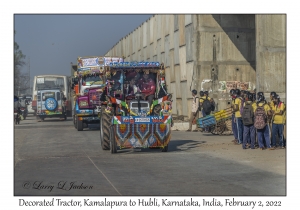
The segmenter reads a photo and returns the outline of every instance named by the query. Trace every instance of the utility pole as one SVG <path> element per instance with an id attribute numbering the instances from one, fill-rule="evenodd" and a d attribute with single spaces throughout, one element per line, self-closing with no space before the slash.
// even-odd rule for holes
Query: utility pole
<path id="1" fill-rule="evenodd" d="M 29 92 L 27 87 L 26 89 L 26 95 L 30 94 L 28 95 L 30 95 L 31 89 L 31 84 L 30 80 L 31 82 L 30 73 L 30 57 L 28 57 L 27 66 L 27 72 L 28 70 L 27 74 L 28 72 L 29 84 Z M 27 84 L 26 86 L 28 87 Z M 28 83 L 28 80 L 27 81 Z M 25 83 L 26 85 L 26 82 Z"/>
<path id="2" fill-rule="evenodd" d="M 31 89 L 31 82 L 30 69 L 30 57 L 28 57 L 28 61 L 29 59 L 28 63 L 28 67 L 29 81 L 29 95 L 31 95 L 30 92 L 32 92 Z"/>

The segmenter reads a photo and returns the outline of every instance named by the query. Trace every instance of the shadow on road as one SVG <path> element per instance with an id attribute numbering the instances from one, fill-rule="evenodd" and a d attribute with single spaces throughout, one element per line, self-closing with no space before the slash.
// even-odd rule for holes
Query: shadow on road
<path id="1" fill-rule="evenodd" d="M 168 152 L 180 152 L 189 150 L 197 147 L 202 144 L 206 143 L 206 141 L 185 140 L 171 140 L 168 147 Z M 141 153 L 161 153 L 161 148 L 157 147 L 158 148 L 138 148 L 132 149 L 134 148 L 124 149 L 118 149 L 117 153 Z"/>
<path id="2" fill-rule="evenodd" d="M 206 143 L 206 141 L 202 141 L 188 140 L 171 140 L 169 144 L 169 147 L 168 152 L 183 151 L 189 150 L 199 146 L 200 145 Z"/>

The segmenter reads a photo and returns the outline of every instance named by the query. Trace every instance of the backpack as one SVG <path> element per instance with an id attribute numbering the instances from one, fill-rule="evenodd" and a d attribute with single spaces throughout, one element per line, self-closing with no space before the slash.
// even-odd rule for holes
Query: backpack
<path id="1" fill-rule="evenodd" d="M 212 104 L 211 103 L 207 98 L 206 96 L 206 100 L 205 98 L 202 104 L 202 107 L 205 113 L 210 113 L 212 110 Z"/>
<path id="2" fill-rule="evenodd" d="M 254 124 L 254 114 L 253 110 L 252 103 L 248 104 L 247 102 L 243 109 L 242 115 L 243 125 L 250 125 Z"/>
<path id="3" fill-rule="evenodd" d="M 264 108 L 265 103 L 264 105 L 260 106 L 258 105 L 254 115 L 254 127 L 257 129 L 263 129 L 267 124 L 267 117 L 266 113 L 264 109 Z"/>

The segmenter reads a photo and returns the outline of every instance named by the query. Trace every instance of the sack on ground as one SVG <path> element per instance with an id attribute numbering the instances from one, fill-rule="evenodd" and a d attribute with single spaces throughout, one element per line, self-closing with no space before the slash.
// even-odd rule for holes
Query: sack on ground
<path id="1" fill-rule="evenodd" d="M 246 104 L 243 109 L 242 115 L 243 125 L 253 125 L 254 123 L 254 114 L 252 104 L 251 102 L 250 104 Z"/>
<path id="2" fill-rule="evenodd" d="M 257 106 L 257 108 L 254 115 L 254 127 L 257 129 L 263 129 L 267 124 L 267 115 L 265 111 L 263 106 Z"/>

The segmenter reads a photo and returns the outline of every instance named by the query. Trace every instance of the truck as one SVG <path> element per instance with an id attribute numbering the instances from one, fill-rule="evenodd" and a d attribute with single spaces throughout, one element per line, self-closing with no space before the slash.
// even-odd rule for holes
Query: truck
<path id="1" fill-rule="evenodd" d="M 102 150 L 110 150 L 111 153 L 115 153 L 119 150 L 127 148 L 160 148 L 162 152 L 167 152 L 169 143 L 171 138 L 171 128 L 173 125 L 172 114 L 172 94 L 168 93 L 165 81 L 165 69 L 163 63 L 155 62 L 111 62 L 104 68 L 107 85 L 102 90 L 101 102 L 97 107 L 100 120 L 100 139 Z"/>
<path id="2" fill-rule="evenodd" d="M 99 109 L 96 107 L 101 105 L 103 103 L 99 100 L 102 96 L 103 90 L 106 86 L 105 75 L 104 67 L 105 67 L 107 63 L 114 61 L 122 62 L 124 58 L 118 57 L 89 56 L 83 57 L 77 57 L 77 65 L 71 64 L 71 71 L 73 74 L 70 80 L 71 88 L 72 108 L 72 112 L 73 122 L 74 126 L 77 131 L 81 131 L 85 128 L 91 127 L 93 125 L 98 127 L 100 120 L 98 115 Z"/>

